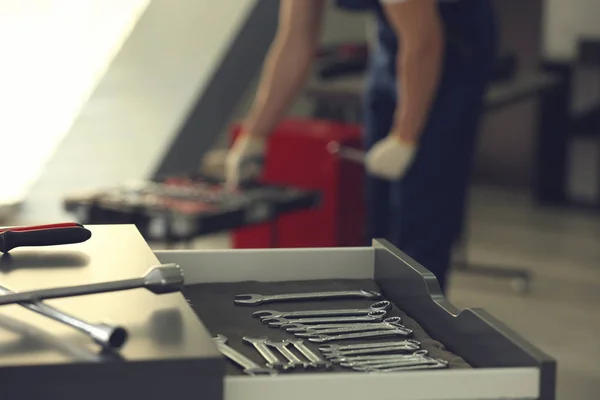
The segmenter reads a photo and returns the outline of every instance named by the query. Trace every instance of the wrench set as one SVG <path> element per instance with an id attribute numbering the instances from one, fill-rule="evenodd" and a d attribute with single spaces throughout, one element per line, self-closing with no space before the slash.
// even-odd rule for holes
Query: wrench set
<path id="1" fill-rule="evenodd" d="M 369 290 L 354 290 L 272 295 L 250 294 L 235 295 L 234 304 L 241 306 L 261 305 L 266 303 L 336 299 L 366 299 L 376 301 L 367 308 L 283 311 L 273 310 L 260 310 L 252 312 L 252 316 L 271 328 L 279 328 L 296 337 L 282 340 L 272 340 L 267 337 L 244 337 L 243 342 L 256 350 L 264 360 L 264 366 L 256 363 L 226 344 L 228 338 L 218 334 L 214 339 L 223 355 L 238 364 L 247 375 L 273 375 L 298 368 L 311 369 L 328 369 L 335 365 L 355 371 L 366 372 L 395 372 L 428 369 L 439 369 L 448 367 L 447 361 L 430 357 L 426 350 L 420 350 L 420 342 L 409 339 L 414 332 L 402 324 L 402 317 L 386 315 L 393 307 L 389 301 L 381 300 L 381 293 Z M 398 338 L 401 340 L 381 342 L 368 340 L 383 338 Z M 311 349 L 308 343 L 319 344 L 320 355 Z M 366 340 L 362 343 L 343 344 L 348 340 Z M 342 344 L 324 344 L 330 342 L 342 342 Z"/>

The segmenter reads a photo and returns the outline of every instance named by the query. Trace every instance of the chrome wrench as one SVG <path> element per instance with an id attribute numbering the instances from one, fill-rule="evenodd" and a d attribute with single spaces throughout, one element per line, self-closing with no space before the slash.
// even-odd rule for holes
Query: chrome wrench
<path id="1" fill-rule="evenodd" d="M 337 359 L 350 356 L 363 355 L 372 355 L 390 353 L 403 353 L 415 351 L 415 348 L 408 346 L 391 346 L 389 347 L 385 347 L 365 349 L 361 349 L 345 351 L 340 351 L 330 352 L 324 353 L 325 358 L 330 359 Z"/>
<path id="2" fill-rule="evenodd" d="M 293 340 L 288 340 L 306 359 L 310 361 L 310 365 L 313 367 L 318 368 L 322 367 L 326 368 L 330 368 L 332 365 L 332 363 L 323 359 L 309 348 L 305 345 L 304 340 L 300 339 Z"/>
<path id="3" fill-rule="evenodd" d="M 234 362 L 243 368 L 243 372 L 251 376 L 260 375 L 278 375 L 276 370 L 269 368 L 264 368 L 257 364 L 226 344 L 228 338 L 223 335 L 219 334 L 213 339 L 217 346 L 219 351 L 226 357 Z"/>
<path id="4" fill-rule="evenodd" d="M 355 344 L 348 345 L 326 344 L 318 347 L 321 352 L 343 351 L 352 350 L 368 349 L 389 347 L 398 346 L 408 346 L 412 347 L 416 350 L 420 348 L 420 342 L 413 340 L 406 340 L 402 341 L 382 342 L 371 343 Z"/>
<path id="5" fill-rule="evenodd" d="M 375 311 L 363 316 L 328 317 L 303 318 L 297 319 L 275 318 L 268 317 L 262 319 L 262 322 L 274 327 L 280 327 L 286 324 L 300 323 L 302 324 L 337 323 L 369 322 L 375 322 L 383 320 L 386 314 L 386 311 Z"/>
<path id="6" fill-rule="evenodd" d="M 441 369 L 446 368 L 450 365 L 447 361 L 440 359 L 436 359 L 437 363 L 433 364 L 413 366 L 395 367 L 390 368 L 374 369 L 370 369 L 365 372 L 399 372 L 415 370 L 434 369 Z"/>
<path id="7" fill-rule="evenodd" d="M 379 310 L 388 311 L 393 307 L 389 301 L 380 301 L 372 304 L 369 308 L 363 309 L 349 309 L 327 310 L 315 310 L 295 311 L 285 312 L 287 311 L 265 310 L 256 311 L 251 315 L 254 317 L 266 318 L 267 317 L 290 318 L 301 317 L 320 317 L 335 316 L 358 315 L 366 315 L 373 311 L 381 311 Z"/>
<path id="8" fill-rule="evenodd" d="M 402 325 L 398 324 L 388 323 L 383 322 L 381 323 L 377 323 L 369 324 L 365 326 L 353 326 L 341 328 L 336 328 L 320 330 L 310 330 L 303 332 L 299 332 L 293 333 L 298 337 L 309 337 L 317 335 L 330 334 L 341 334 L 346 333 L 365 332 L 383 330 L 403 330 L 409 335 L 414 332 Z"/>
<path id="9" fill-rule="evenodd" d="M 375 322 L 364 322 L 362 323 L 337 323 L 325 324 L 309 325 L 298 323 L 291 323 L 283 325 L 280 327 L 291 333 L 302 332 L 309 330 L 313 330 L 314 331 L 327 329 L 366 326 L 370 326 Z M 402 320 L 401 317 L 389 317 L 380 322 L 386 322 L 392 324 L 401 324 Z"/>
<path id="10" fill-rule="evenodd" d="M 304 362 L 293 353 L 289 349 L 288 347 L 291 341 L 287 340 L 283 340 L 278 342 L 267 340 L 266 344 L 278 350 L 282 356 L 286 358 L 289 362 L 289 367 L 294 368 L 300 365 L 306 368 L 310 366 L 310 362 Z"/>
<path id="11" fill-rule="evenodd" d="M 425 357 L 421 359 L 402 360 L 396 361 L 382 362 L 377 364 L 361 365 L 352 365 L 351 368 L 357 371 L 366 371 L 374 369 L 384 369 L 404 367 L 408 367 L 426 365 L 432 365 L 438 363 L 436 359 L 429 357 Z"/>
<path id="12" fill-rule="evenodd" d="M 309 341 L 316 343 L 322 343 L 330 341 L 346 340 L 353 339 L 371 338 L 393 336 L 408 336 L 405 330 L 395 330 L 375 331 L 371 332 L 355 333 L 335 335 L 331 336 L 325 335 L 316 335 L 308 338 Z"/>
<path id="13" fill-rule="evenodd" d="M 243 341 L 253 346 L 257 351 L 265 360 L 267 368 L 273 368 L 285 370 L 291 367 L 290 366 L 289 363 L 284 362 L 279 359 L 271 350 L 267 344 L 268 338 L 265 337 L 261 338 L 257 338 L 243 337 Z"/>
<path id="14" fill-rule="evenodd" d="M 428 350 L 419 350 L 409 354 L 386 354 L 370 355 L 356 356 L 346 357 L 342 356 L 335 358 L 329 359 L 333 362 L 344 362 L 348 363 L 357 362 L 363 362 L 375 360 L 398 359 L 421 358 L 428 355 Z"/>
<path id="15" fill-rule="evenodd" d="M 300 293 L 272 295 L 252 294 L 244 294 L 236 295 L 233 302 L 238 305 L 258 305 L 267 303 L 306 300 L 340 299 L 351 299 L 355 298 L 378 299 L 382 296 L 379 292 L 368 290 L 354 290 L 350 291 L 336 291 L 322 292 Z"/>

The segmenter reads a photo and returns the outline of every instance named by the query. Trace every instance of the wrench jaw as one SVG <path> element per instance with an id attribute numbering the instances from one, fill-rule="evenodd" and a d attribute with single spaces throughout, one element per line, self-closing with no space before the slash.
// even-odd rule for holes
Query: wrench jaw
<path id="1" fill-rule="evenodd" d="M 239 294 L 234 296 L 234 303 L 237 305 L 259 305 L 263 303 L 263 296 L 259 294 Z"/>
<path id="2" fill-rule="evenodd" d="M 283 316 L 283 312 L 274 310 L 260 310 L 252 313 L 252 316 L 256 318 L 270 318 L 268 317 L 276 318 L 281 317 Z"/>
<path id="3" fill-rule="evenodd" d="M 120 349 L 126 342 L 128 338 L 128 334 L 127 330 L 119 326 L 113 326 L 105 324 L 95 324 L 89 333 L 92 339 L 98 344 L 105 348 L 114 349 Z"/>
<path id="4" fill-rule="evenodd" d="M 288 320 L 287 320 L 283 318 L 267 317 L 268 318 L 263 318 L 261 321 L 265 324 L 266 324 L 270 327 L 278 328 L 288 323 Z"/>
<path id="5" fill-rule="evenodd" d="M 183 289 L 184 279 L 183 271 L 179 265 L 173 264 L 166 264 L 159 267 L 155 267 L 148 272 L 144 278 L 144 287 L 155 294 L 164 294 L 178 292 Z"/>

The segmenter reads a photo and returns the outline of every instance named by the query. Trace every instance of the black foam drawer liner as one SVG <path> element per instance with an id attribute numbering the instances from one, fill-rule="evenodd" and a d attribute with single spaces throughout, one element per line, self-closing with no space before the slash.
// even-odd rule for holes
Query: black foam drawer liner
<path id="1" fill-rule="evenodd" d="M 279 328 L 272 328 L 262 324 L 259 318 L 252 317 L 252 312 L 263 309 L 285 311 L 327 309 L 368 308 L 375 300 L 361 299 L 309 301 L 273 303 L 256 306 L 238 306 L 233 303 L 234 295 L 249 293 L 273 294 L 366 289 L 380 291 L 373 280 L 314 280 L 312 281 L 263 282 L 250 281 L 246 282 L 199 284 L 186 286 L 183 293 L 191 306 L 213 336 L 221 334 L 229 338 L 228 344 L 262 366 L 265 362 L 252 346 L 243 342 L 241 338 L 245 336 L 258 337 L 267 337 L 274 340 L 291 339 L 296 336 Z M 450 368 L 471 368 L 467 362 L 460 357 L 446 350 L 443 344 L 431 338 L 416 321 L 395 306 L 386 315 L 403 317 L 403 324 L 414 331 L 412 339 L 419 341 L 422 349 L 427 350 L 432 357 L 443 359 L 450 362 Z M 336 341 L 327 343 L 344 344 L 369 341 L 375 342 L 397 340 L 403 338 L 385 337 L 387 338 Z M 242 375 L 241 369 L 232 363 L 228 363 L 226 372 L 230 375 Z M 330 371 L 339 371 L 348 372 L 353 370 L 335 365 Z M 318 345 L 305 341 L 313 351 L 318 352 Z M 309 373 L 312 371 L 299 368 L 290 373 Z"/>

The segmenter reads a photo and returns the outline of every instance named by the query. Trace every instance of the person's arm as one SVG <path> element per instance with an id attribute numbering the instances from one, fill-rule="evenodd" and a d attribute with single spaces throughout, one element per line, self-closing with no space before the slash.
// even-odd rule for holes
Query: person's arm
<path id="1" fill-rule="evenodd" d="M 256 137 L 266 137 L 287 111 L 298 94 L 308 75 L 317 49 L 323 10 L 324 0 L 282 0 L 280 4 L 279 26 L 273 43 L 265 60 L 256 95 L 250 111 L 243 125 L 243 132 Z"/>
<path id="2" fill-rule="evenodd" d="M 397 59 L 397 67 L 398 94 L 399 100 L 391 133 L 405 142 L 416 143 L 420 136 L 427 120 L 430 108 L 435 97 L 439 80 L 443 66 L 444 38 L 443 23 L 439 14 L 437 0 L 381 0 L 387 17 L 398 36 L 399 49 Z"/>

